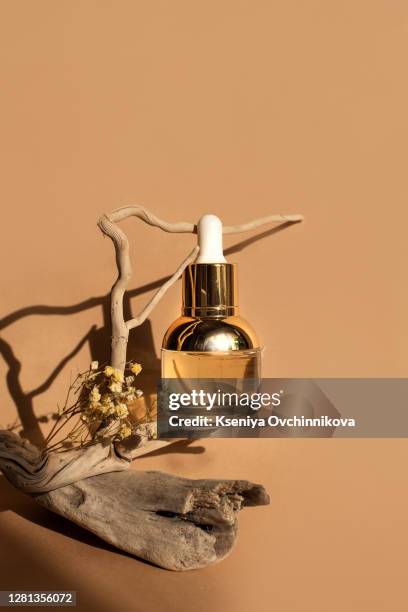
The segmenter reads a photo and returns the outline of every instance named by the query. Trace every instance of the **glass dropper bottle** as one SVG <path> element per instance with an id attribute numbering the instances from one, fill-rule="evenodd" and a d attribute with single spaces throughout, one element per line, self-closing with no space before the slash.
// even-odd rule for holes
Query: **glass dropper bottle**
<path id="1" fill-rule="evenodd" d="M 220 219 L 214 215 L 206 214 L 200 220 L 197 227 L 199 252 L 196 262 L 188 266 L 182 275 L 182 314 L 169 327 L 164 337 L 162 347 L 162 378 L 201 379 L 223 378 L 234 379 L 259 379 L 261 374 L 261 350 L 258 338 L 250 324 L 239 315 L 237 277 L 236 265 L 227 262 L 223 254 L 222 239 L 222 225 Z"/>

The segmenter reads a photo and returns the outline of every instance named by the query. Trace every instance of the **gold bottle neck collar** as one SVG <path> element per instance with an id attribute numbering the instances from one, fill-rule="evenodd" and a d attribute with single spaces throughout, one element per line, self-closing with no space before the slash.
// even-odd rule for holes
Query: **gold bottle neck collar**
<path id="1" fill-rule="evenodd" d="M 197 263 L 188 265 L 183 273 L 182 282 L 182 299 L 183 303 L 182 310 L 183 315 L 195 317 L 225 317 L 238 315 L 238 294 L 236 276 L 236 265 L 228 263 Z"/>

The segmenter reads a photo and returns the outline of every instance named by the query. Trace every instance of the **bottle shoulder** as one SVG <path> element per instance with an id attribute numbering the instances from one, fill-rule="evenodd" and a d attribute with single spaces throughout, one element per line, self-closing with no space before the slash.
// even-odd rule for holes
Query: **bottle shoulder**
<path id="1" fill-rule="evenodd" d="M 212 352 L 246 350 L 260 347 L 258 337 L 250 324 L 242 316 L 234 315 L 235 316 L 215 318 L 217 317 L 200 318 L 181 316 L 170 325 L 164 337 L 162 347 L 167 350 Z"/>

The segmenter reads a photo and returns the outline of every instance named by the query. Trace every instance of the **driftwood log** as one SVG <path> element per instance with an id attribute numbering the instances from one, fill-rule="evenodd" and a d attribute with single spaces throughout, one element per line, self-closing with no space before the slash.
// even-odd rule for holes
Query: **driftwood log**
<path id="1" fill-rule="evenodd" d="M 118 548 L 167 569 L 180 571 L 201 568 L 224 559 L 232 549 L 237 533 L 237 515 L 243 506 L 254 506 L 268 503 L 268 498 L 262 486 L 239 480 L 191 480 L 156 471 L 141 472 L 130 470 L 120 473 L 111 473 L 92 477 L 34 497 L 40 504 L 94 533 L 104 540 Z"/>
<path id="2" fill-rule="evenodd" d="M 2 430 L 0 434 L 0 468 L 13 485 L 33 497 L 39 504 L 90 531 L 119 549 L 167 569 L 180 571 L 201 568 L 221 560 L 231 551 L 237 534 L 237 516 L 242 507 L 269 504 L 269 498 L 262 486 L 242 480 L 191 480 L 160 472 L 127 470 L 131 462 L 117 456 L 113 446 L 94 445 L 80 451 L 73 450 L 43 457 L 37 448 L 13 433 Z"/>

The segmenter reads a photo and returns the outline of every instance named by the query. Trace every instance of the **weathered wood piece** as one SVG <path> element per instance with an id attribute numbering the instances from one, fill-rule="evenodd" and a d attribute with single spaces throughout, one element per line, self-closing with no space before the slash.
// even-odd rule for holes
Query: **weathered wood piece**
<path id="1" fill-rule="evenodd" d="M 0 431 L 0 469 L 15 487 L 33 496 L 38 503 L 94 533 L 107 542 L 122 550 L 167 569 L 184 570 L 200 568 L 223 559 L 232 549 L 237 533 L 237 514 L 242 507 L 269 504 L 269 498 L 262 486 L 243 480 L 191 480 L 160 472 L 144 472 L 128 469 L 130 462 L 117 454 L 113 445 L 96 444 L 85 448 L 50 454 L 47 458 L 32 444 L 9 431 Z"/>
<path id="2" fill-rule="evenodd" d="M 242 480 L 191 480 L 160 472 L 141 472 L 130 470 L 92 477 L 52 491 L 34 496 L 38 503 L 94 533 L 105 541 L 126 552 L 167 569 L 180 571 L 201 568 L 221 560 L 229 554 L 236 538 L 238 513 L 242 507 L 269 504 L 269 498 L 262 486 Z"/>
<path id="3" fill-rule="evenodd" d="M 103 473 L 120 471 L 128 468 L 130 464 L 129 460 L 117 454 L 113 445 L 95 444 L 84 448 L 69 450 L 59 453 L 54 452 L 44 456 L 38 448 L 16 434 L 6 430 L 0 430 L 0 468 L 8 480 L 17 488 L 27 493 L 39 493 L 62 487 L 75 481 Z"/>

